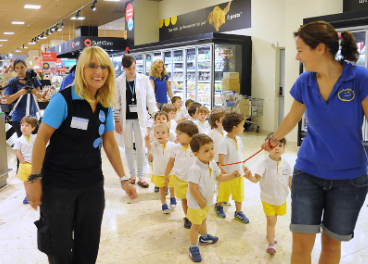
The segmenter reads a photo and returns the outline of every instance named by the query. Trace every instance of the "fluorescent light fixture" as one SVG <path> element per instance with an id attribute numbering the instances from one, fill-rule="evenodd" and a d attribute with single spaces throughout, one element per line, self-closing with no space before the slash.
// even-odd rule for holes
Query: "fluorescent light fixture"
<path id="1" fill-rule="evenodd" d="M 4 34 L 10 35 L 14 34 L 14 32 L 4 32 Z"/>
<path id="2" fill-rule="evenodd" d="M 0 39 L 0 41 L 4 41 L 2 42 L 7 41 L 9 40 L 6 39 Z"/>
<path id="3" fill-rule="evenodd" d="M 25 24 L 25 22 L 21 21 L 12 21 L 12 24 Z"/>
<path id="4" fill-rule="evenodd" d="M 26 47 L 25 45 L 24 49 L 28 49 L 27 45 Z"/>
<path id="5" fill-rule="evenodd" d="M 28 42 L 28 44 L 33 45 L 37 44 L 34 42 Z"/>
<path id="6" fill-rule="evenodd" d="M 0 46 L 3 46 L 1 43 Z"/>
<path id="7" fill-rule="evenodd" d="M 69 19 L 74 20 L 83 20 L 86 18 L 84 17 L 80 17 L 77 19 L 76 17 L 72 17 Z"/>
<path id="8" fill-rule="evenodd" d="M 47 39 L 47 37 L 45 36 L 41 36 L 40 39 Z"/>
<path id="9" fill-rule="evenodd" d="M 16 53 L 17 52 L 21 52 L 17 47 Z"/>
<path id="10" fill-rule="evenodd" d="M 62 28 L 58 28 L 57 32 L 58 31 L 62 31 Z"/>
<path id="11" fill-rule="evenodd" d="M 41 7 L 41 5 L 31 5 L 27 4 L 23 7 L 26 9 L 40 9 Z"/>

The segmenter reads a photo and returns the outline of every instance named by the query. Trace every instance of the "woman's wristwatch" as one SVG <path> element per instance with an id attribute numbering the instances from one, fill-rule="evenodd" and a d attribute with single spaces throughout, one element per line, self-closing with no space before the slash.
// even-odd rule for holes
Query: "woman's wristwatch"
<path id="1" fill-rule="evenodd" d="M 122 176 L 124 177 L 120 177 L 120 181 L 123 182 L 123 181 L 127 181 L 127 182 L 123 187 L 122 185 L 123 190 L 125 186 L 129 184 L 128 180 L 129 182 L 129 178 L 126 176 Z"/>
<path id="2" fill-rule="evenodd" d="M 34 173 L 35 174 L 31 174 L 28 178 L 28 183 L 32 184 L 36 179 L 42 179 L 43 177 L 43 175 L 42 174 Z"/>

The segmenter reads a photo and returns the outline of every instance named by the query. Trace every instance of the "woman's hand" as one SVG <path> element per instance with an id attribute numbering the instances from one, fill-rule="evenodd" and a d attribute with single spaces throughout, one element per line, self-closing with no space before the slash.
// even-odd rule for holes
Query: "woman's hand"
<path id="1" fill-rule="evenodd" d="M 267 140 L 261 145 L 261 149 L 262 149 L 269 152 L 271 150 L 278 145 L 278 141 L 277 143 L 275 143 L 271 140 L 267 139 L 269 140 Z"/>
<path id="2" fill-rule="evenodd" d="M 120 122 L 115 122 L 115 130 L 118 134 L 122 134 L 122 128 Z"/>
<path id="3" fill-rule="evenodd" d="M 131 200 L 133 200 L 137 198 L 137 195 L 135 187 L 129 184 L 130 183 L 125 183 L 124 187 L 122 181 L 122 186 L 123 190 L 124 190 Z"/>
<path id="4" fill-rule="evenodd" d="M 29 184 L 28 183 L 28 187 L 26 191 L 28 200 L 33 209 L 37 210 L 37 207 L 41 204 L 42 190 L 41 181 L 40 179 L 36 179 L 33 183 Z"/>

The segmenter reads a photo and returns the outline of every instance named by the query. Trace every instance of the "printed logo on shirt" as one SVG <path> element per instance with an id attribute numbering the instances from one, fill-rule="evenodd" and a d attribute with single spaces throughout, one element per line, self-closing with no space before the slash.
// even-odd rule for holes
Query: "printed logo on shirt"
<path id="1" fill-rule="evenodd" d="M 349 88 L 348 89 L 344 89 L 338 93 L 338 96 L 341 101 L 351 101 L 355 98 L 355 94 L 353 90 Z"/>
<path id="2" fill-rule="evenodd" d="M 288 169 L 283 169 L 282 172 L 283 175 L 288 175 L 289 173 Z"/>

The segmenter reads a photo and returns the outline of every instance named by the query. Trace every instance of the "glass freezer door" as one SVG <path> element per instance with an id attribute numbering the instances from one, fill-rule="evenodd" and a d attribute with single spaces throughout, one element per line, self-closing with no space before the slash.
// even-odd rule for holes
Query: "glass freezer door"
<path id="1" fill-rule="evenodd" d="M 180 96 L 184 102 L 185 98 L 184 79 L 184 50 L 176 50 L 174 51 L 173 52 L 173 61 L 172 78 L 173 86 L 172 91 L 174 96 Z"/>
<path id="2" fill-rule="evenodd" d="M 186 49 L 186 88 L 187 94 L 186 100 L 191 99 L 195 101 L 196 101 L 196 75 L 197 77 L 196 70 L 196 48 Z"/>
<path id="3" fill-rule="evenodd" d="M 134 59 L 135 57 L 136 63 L 136 72 L 143 74 L 144 72 L 143 56 L 144 55 L 133 55 Z"/>
<path id="4" fill-rule="evenodd" d="M 152 62 L 152 57 L 154 57 L 150 54 L 146 54 L 145 57 L 145 72 L 146 76 L 149 76 L 150 74 L 150 70 Z"/>
<path id="5" fill-rule="evenodd" d="M 197 101 L 203 105 L 205 105 L 211 111 L 211 85 L 212 79 L 211 72 L 211 56 L 212 52 L 211 50 L 211 46 L 206 46 L 204 47 L 198 47 L 197 52 L 197 70 L 198 74 L 197 79 L 198 84 L 197 89 Z"/>
<path id="6" fill-rule="evenodd" d="M 163 52 L 163 59 L 166 71 L 166 72 L 169 77 L 170 86 L 172 90 L 173 91 L 174 87 L 173 88 L 172 73 L 172 55 L 171 51 L 167 51 Z M 172 92 L 174 97 L 175 95 L 175 93 L 173 92 Z M 170 103 L 170 100 L 169 101 Z"/>

